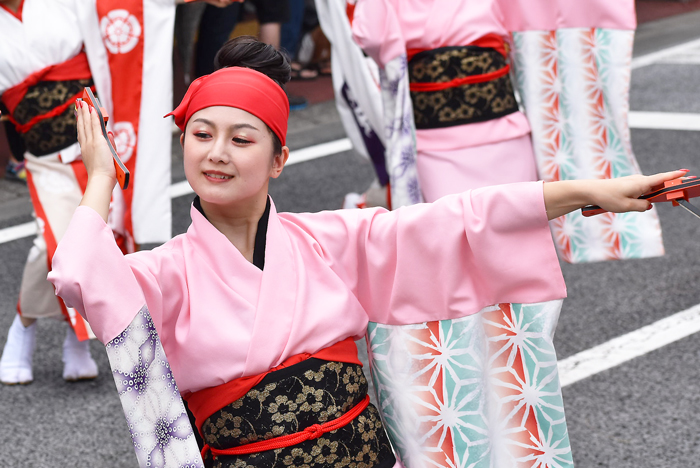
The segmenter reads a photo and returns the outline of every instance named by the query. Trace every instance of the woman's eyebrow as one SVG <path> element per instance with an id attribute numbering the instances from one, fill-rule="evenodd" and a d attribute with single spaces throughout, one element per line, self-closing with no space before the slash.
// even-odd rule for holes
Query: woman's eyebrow
<path id="1" fill-rule="evenodd" d="M 229 126 L 229 130 L 231 130 L 236 131 L 241 129 L 242 128 L 248 128 L 253 130 L 260 131 L 256 127 L 250 124 L 246 123 L 237 123 L 239 124 L 234 124 Z"/>
<path id="2" fill-rule="evenodd" d="M 210 121 L 210 120 L 203 118 L 199 117 L 201 118 L 197 118 L 192 122 L 200 122 L 206 124 L 210 126 L 214 126 L 213 122 Z"/>
<path id="3" fill-rule="evenodd" d="M 239 123 L 235 124 L 231 124 L 227 129 L 235 131 L 243 128 L 248 128 L 254 130 L 259 131 L 259 129 L 252 125 L 247 123 Z M 200 122 L 213 127 L 217 126 L 213 122 L 205 118 L 200 117 L 193 120 L 193 122 Z"/>

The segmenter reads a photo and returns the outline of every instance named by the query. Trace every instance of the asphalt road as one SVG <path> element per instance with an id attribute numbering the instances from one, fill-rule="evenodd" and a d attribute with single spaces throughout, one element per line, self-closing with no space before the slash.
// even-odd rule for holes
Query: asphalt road
<path id="1" fill-rule="evenodd" d="M 695 467 L 700 465 L 700 365 L 700 335 L 696 334 L 563 389 L 564 399 L 576 467 Z M 102 373 L 94 382 L 69 384 L 61 379 L 61 346 L 66 324 L 45 320 L 40 327 L 34 362 L 34 383 L 25 387 L 0 387 L 0 467 L 134 467 L 135 458 L 104 350 L 98 342 L 90 344 Z M 700 256 L 700 221 L 679 209 L 664 205 L 659 208 L 667 255 L 653 259 L 562 266 L 568 290 L 554 343 L 562 359 L 700 303 L 698 260 Z M 372 170 L 367 163 L 351 151 L 287 167 L 282 178 L 273 182 L 271 192 L 280 211 L 312 211 L 339 208 L 344 193 L 363 190 L 371 182 Z M 700 113 L 700 61 L 681 57 L 676 63 L 655 64 L 632 71 L 631 110 Z M 632 130 L 632 143 L 643 172 L 647 173 L 685 167 L 700 175 L 700 132 L 657 130 Z M 24 260 L 33 240 L 25 238 L 0 245 L 0 342 L 4 342 L 12 318 Z M 292 148 L 298 148 L 344 136 L 331 102 L 293 115 L 290 127 Z M 0 229 L 30 221 L 25 190 L 2 182 L 0 186 Z M 175 233 L 183 232 L 189 223 L 191 195 L 173 199 Z M 655 50 L 653 28 L 640 31 L 639 49 L 646 53 Z M 686 17 L 680 24 L 675 43 L 700 37 L 700 22 L 695 22 L 697 34 L 689 36 Z M 659 44 L 673 46 L 672 21 L 661 29 Z M 181 180 L 180 156 L 176 150 L 173 157 L 174 180 Z"/>

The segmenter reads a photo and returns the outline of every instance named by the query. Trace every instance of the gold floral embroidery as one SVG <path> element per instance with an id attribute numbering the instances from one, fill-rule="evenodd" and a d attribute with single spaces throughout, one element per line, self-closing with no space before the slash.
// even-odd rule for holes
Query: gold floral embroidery
<path id="1" fill-rule="evenodd" d="M 20 124 L 26 124 L 37 116 L 43 115 L 65 103 L 85 87 L 92 85 L 92 79 L 84 80 L 50 81 L 40 82 L 29 88 L 22 100 L 14 110 L 12 117 Z M 77 137 L 75 127 L 76 123 L 72 106 L 68 106 L 67 110 L 56 116 L 42 120 L 33 125 L 31 129 L 22 134 L 23 139 L 28 151 L 36 156 L 40 156 L 56 152 L 77 142 Z"/>
<path id="2" fill-rule="evenodd" d="M 202 429 L 205 440 L 211 447 L 220 448 L 232 447 L 296 432 L 313 424 L 319 424 L 340 417 L 353 407 L 363 398 L 367 390 L 367 381 L 360 366 L 352 364 L 318 361 L 315 367 L 268 384 L 263 383 L 252 389 L 243 397 L 218 411 L 204 422 Z M 242 456 L 221 456 L 214 459 L 210 454 L 205 461 L 206 467 L 227 468 L 269 467 L 274 468 L 298 467 L 319 468 L 366 467 L 393 466 L 393 454 L 377 410 L 371 404 L 356 418 L 344 427 L 294 446 Z"/>
<path id="3" fill-rule="evenodd" d="M 494 119 L 514 112 L 518 109 L 514 94 L 510 76 L 508 74 L 486 82 L 467 84 L 436 91 L 411 91 L 415 123 L 417 129 L 446 127 Z M 491 73 L 503 69 L 507 64 L 505 58 L 498 52 L 492 49 L 470 46 L 463 47 L 449 47 L 418 53 L 409 63 L 409 75 L 411 83 L 441 83 L 476 75 Z"/>

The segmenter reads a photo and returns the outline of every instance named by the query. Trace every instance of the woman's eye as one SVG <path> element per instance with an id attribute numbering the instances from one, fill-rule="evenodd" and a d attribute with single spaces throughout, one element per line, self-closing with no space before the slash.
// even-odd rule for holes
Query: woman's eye
<path id="1" fill-rule="evenodd" d="M 209 135 L 207 133 L 201 132 L 198 132 L 194 133 L 194 135 L 199 138 L 207 138 Z"/>
<path id="2" fill-rule="evenodd" d="M 238 144 L 246 144 L 250 143 L 250 141 L 245 139 L 239 138 L 234 138 L 231 140 Z"/>

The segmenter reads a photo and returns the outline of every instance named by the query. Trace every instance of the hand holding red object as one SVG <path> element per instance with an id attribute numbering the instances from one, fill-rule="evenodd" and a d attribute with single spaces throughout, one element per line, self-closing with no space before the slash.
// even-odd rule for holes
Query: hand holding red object
<path id="1" fill-rule="evenodd" d="M 102 134 L 106 141 L 113 158 L 117 181 L 123 190 L 127 188 L 130 180 L 130 173 L 119 158 L 113 136 L 105 127 L 109 117 L 105 109 L 101 107 L 99 100 L 94 95 L 89 87 L 84 88 L 82 99 L 79 102 L 85 102 L 89 107 L 90 112 L 95 111 L 99 119 Z"/>
<path id="2" fill-rule="evenodd" d="M 656 186 L 652 187 L 651 191 L 639 197 L 639 199 L 647 200 L 651 203 L 664 202 L 672 202 L 673 206 L 681 206 L 696 216 L 700 218 L 700 211 L 689 202 L 690 198 L 700 197 L 700 179 L 694 176 L 686 176 L 666 181 Z M 589 217 L 608 211 L 596 205 L 591 205 L 581 209 L 583 216 Z"/>

